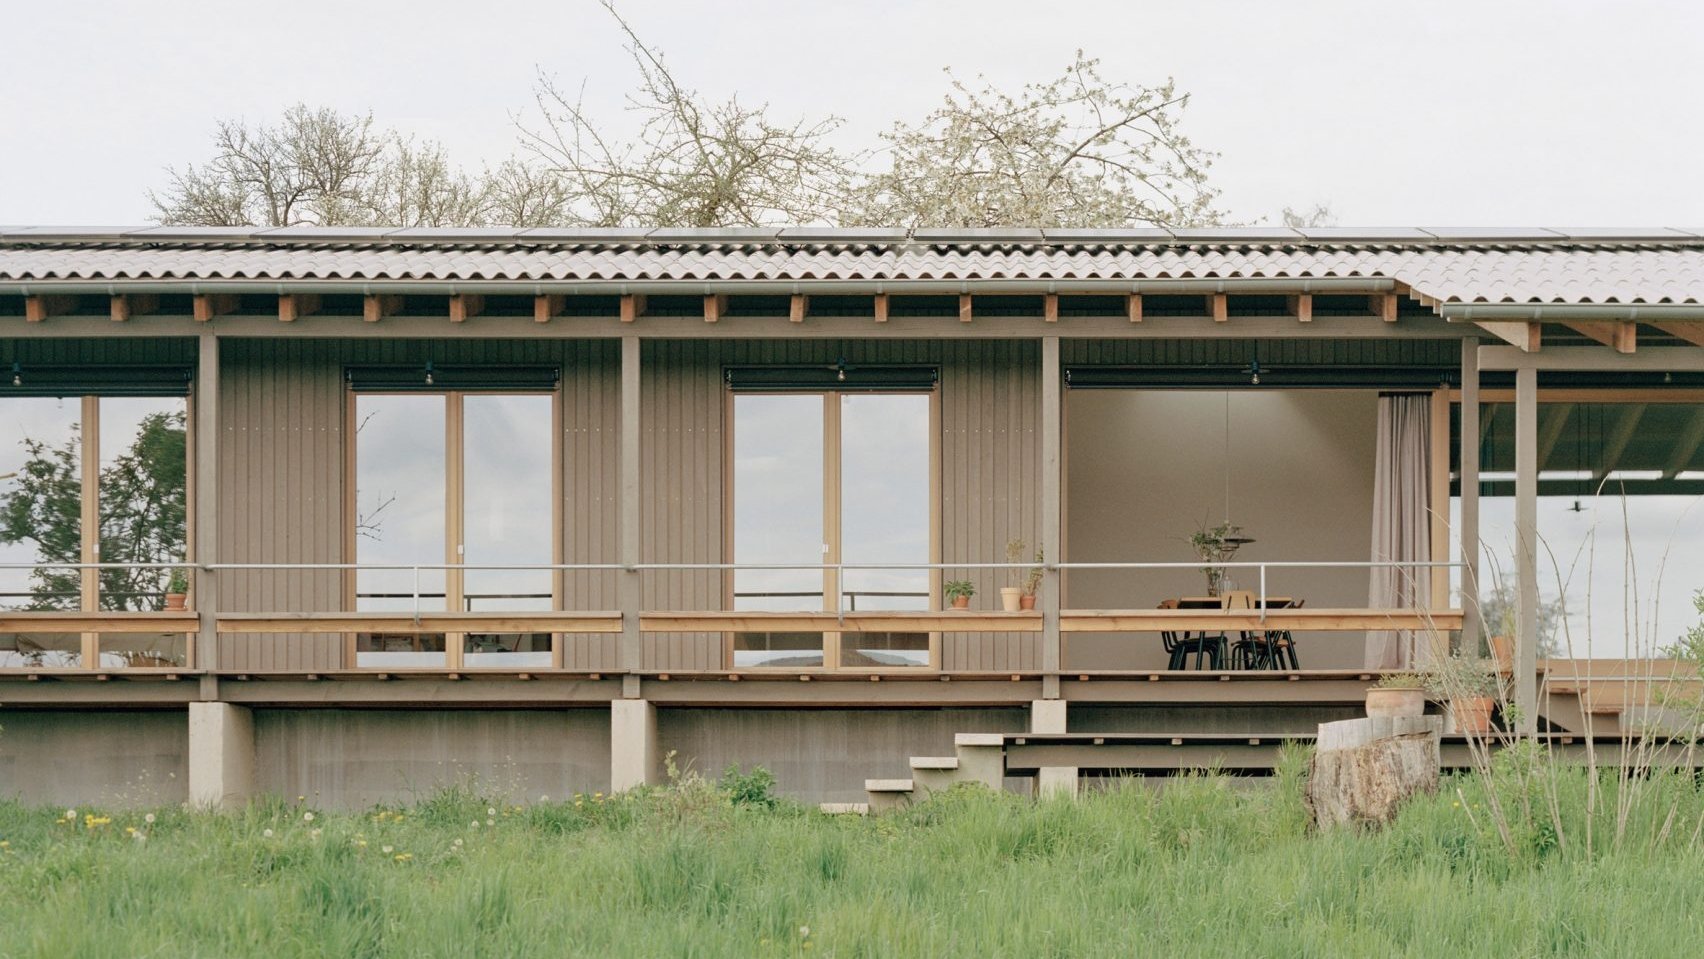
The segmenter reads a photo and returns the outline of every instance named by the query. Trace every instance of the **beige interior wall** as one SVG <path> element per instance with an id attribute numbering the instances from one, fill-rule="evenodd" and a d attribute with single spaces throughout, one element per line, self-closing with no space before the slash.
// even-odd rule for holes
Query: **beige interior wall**
<path id="1" fill-rule="evenodd" d="M 1067 558 L 1074 562 L 1189 562 L 1196 558 L 1186 539 L 1199 525 L 1217 525 L 1226 515 L 1226 475 L 1230 480 L 1230 517 L 1257 541 L 1239 551 L 1239 561 L 1366 561 L 1370 548 L 1377 395 L 1371 391 L 1251 391 L 1230 393 L 1229 459 L 1227 460 L 1226 393 L 1202 391 L 1077 390 L 1067 394 Z M 1070 609 L 1151 608 L 1167 597 L 1205 594 L 1205 577 L 1194 568 L 1162 571 L 1081 571 L 1068 574 L 1066 601 Z M 1368 573 L 1360 570 L 1274 570 L 1269 573 L 1268 593 L 1304 599 L 1310 607 L 1362 607 L 1368 599 Z M 1071 668 L 1163 668 L 1166 660 L 1158 634 L 1071 635 L 1066 659 Z M 1364 655 L 1361 632 L 1297 636 L 1303 668 L 1358 667 Z M 1235 573 L 1241 587 L 1258 589 L 1256 573 Z"/>

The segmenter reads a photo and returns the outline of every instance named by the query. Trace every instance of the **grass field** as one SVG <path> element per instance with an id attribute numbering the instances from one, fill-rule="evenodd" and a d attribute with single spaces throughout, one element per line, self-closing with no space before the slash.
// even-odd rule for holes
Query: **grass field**
<path id="1" fill-rule="evenodd" d="M 1128 783 L 1073 801 L 1036 801 L 972 790 L 956 791 L 885 818 L 831 817 L 792 804 L 765 805 L 761 788 L 730 791 L 699 782 L 614 798 L 599 796 L 499 808 L 462 789 L 407 808 L 334 815 L 282 800 L 234 814 L 29 809 L 0 804 L 0 955 L 25 957 L 350 956 L 839 956 L 1698 956 L 1704 942 L 1704 859 L 1693 824 L 1704 804 L 1690 779 L 1664 777 L 1640 785 L 1647 800 L 1631 804 L 1619 841 L 1611 841 L 1617 810 L 1605 803 L 1586 849 L 1585 777 L 1569 772 L 1550 809 L 1502 839 L 1491 826 L 1481 780 L 1465 776 L 1409 806 L 1393 828 L 1374 834 L 1309 832 L 1293 773 L 1262 789 L 1202 776 L 1158 791 Z"/>

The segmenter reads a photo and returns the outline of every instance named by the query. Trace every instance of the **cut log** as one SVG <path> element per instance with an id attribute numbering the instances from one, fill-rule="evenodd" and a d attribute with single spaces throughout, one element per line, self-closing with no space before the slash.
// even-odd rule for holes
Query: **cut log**
<path id="1" fill-rule="evenodd" d="M 1321 724 L 1306 786 L 1306 801 L 1312 822 L 1319 828 L 1346 826 L 1377 829 L 1391 822 L 1409 797 L 1437 790 L 1440 772 L 1439 736 L 1442 724 L 1439 716 L 1402 718 L 1368 718 Z"/>

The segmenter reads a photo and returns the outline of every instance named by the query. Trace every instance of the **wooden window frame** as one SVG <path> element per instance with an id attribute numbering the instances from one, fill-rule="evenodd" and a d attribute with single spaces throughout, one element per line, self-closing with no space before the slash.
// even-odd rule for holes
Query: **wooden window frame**
<path id="1" fill-rule="evenodd" d="M 767 391 L 753 394 L 729 390 L 725 393 L 723 452 L 723 563 L 736 563 L 735 524 L 735 485 L 736 399 L 741 395 L 785 395 L 818 397 L 823 404 L 823 543 L 826 548 L 823 564 L 842 562 L 843 445 L 840 398 L 850 395 L 899 395 L 928 397 L 928 430 L 929 564 L 941 563 L 942 483 L 941 390 L 828 390 L 808 389 Z M 882 675 L 914 675 L 941 671 L 941 633 L 937 630 L 928 631 L 927 665 L 918 666 L 862 667 L 841 665 L 843 630 L 823 631 L 822 666 L 734 666 L 736 631 L 723 632 L 722 653 L 724 669 L 757 672 L 833 672 Z M 929 609 L 937 611 L 941 608 L 942 570 L 935 568 L 928 571 Z M 823 612 L 833 612 L 836 587 L 835 571 L 825 568 L 822 578 Z M 735 573 L 730 569 L 723 577 L 723 602 L 725 610 L 734 610 Z"/>
<path id="2" fill-rule="evenodd" d="M 358 390 L 345 384 L 345 444 L 343 521 L 345 554 L 351 563 L 358 563 L 356 478 L 358 469 L 357 400 L 359 396 L 433 396 L 445 401 L 445 441 L 444 564 L 461 564 L 465 553 L 466 511 L 465 401 L 468 396 L 548 396 L 551 409 L 550 489 L 551 510 L 550 525 L 552 563 L 562 564 L 565 546 L 563 484 L 562 387 L 547 391 L 526 389 Z M 359 633 L 344 633 L 344 658 L 349 667 L 386 673 L 413 669 L 507 673 L 531 671 L 519 666 L 465 666 L 465 633 L 444 633 L 444 662 L 435 667 L 359 666 Z M 456 611 L 465 599 L 465 570 L 447 569 L 445 573 L 445 611 Z M 358 612 L 358 569 L 348 569 L 343 578 L 344 607 L 351 612 Z M 550 574 L 551 611 L 562 611 L 565 598 L 565 573 L 555 569 Z M 551 632 L 551 670 L 564 667 L 565 633 Z"/>

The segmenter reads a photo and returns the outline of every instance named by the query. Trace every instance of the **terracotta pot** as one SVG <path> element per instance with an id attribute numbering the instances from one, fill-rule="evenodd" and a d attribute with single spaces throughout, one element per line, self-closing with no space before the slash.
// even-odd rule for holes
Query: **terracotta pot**
<path id="1" fill-rule="evenodd" d="M 1450 710 L 1456 732 L 1470 734 L 1486 734 L 1492 730 L 1491 718 L 1495 707 L 1495 700 L 1491 697 L 1480 696 L 1458 698 L 1450 701 Z"/>
<path id="2" fill-rule="evenodd" d="M 1022 610 L 1034 610 L 1036 603 L 1036 594 L 1022 594 L 1019 599 L 1019 608 Z"/>
<path id="3" fill-rule="evenodd" d="M 1392 718 L 1417 717 L 1423 714 L 1426 694 L 1423 688 L 1411 688 L 1374 687 L 1367 690 L 1366 698 L 1366 713 L 1371 718 Z"/>
<path id="4" fill-rule="evenodd" d="M 1002 587 L 1000 591 L 1002 610 L 1006 612 L 1015 612 L 1020 610 L 1022 589 L 1014 587 Z"/>
<path id="5" fill-rule="evenodd" d="M 954 597 L 951 604 L 953 609 L 968 609 L 970 600 L 969 596 L 960 595 Z"/>
<path id="6" fill-rule="evenodd" d="M 169 592 L 165 594 L 164 609 L 168 611 L 181 611 L 186 609 L 187 594 L 183 593 L 171 593 Z"/>

